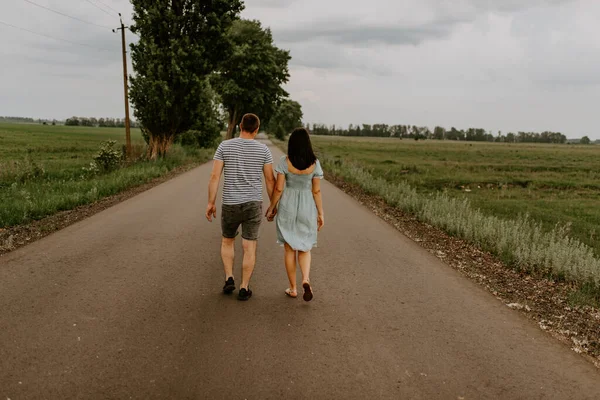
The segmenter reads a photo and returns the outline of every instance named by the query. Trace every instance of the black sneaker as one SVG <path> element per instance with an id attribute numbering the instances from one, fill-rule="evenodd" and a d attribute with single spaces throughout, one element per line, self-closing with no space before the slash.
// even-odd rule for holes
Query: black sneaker
<path id="1" fill-rule="evenodd" d="M 223 292 L 226 294 L 231 294 L 235 289 L 235 285 L 233 277 L 229 277 L 225 283 L 225 285 L 223 288 Z"/>
<path id="2" fill-rule="evenodd" d="M 238 296 L 238 300 L 242 301 L 246 301 L 249 300 L 252 295 L 252 291 L 248 289 L 242 288 L 239 291 Z"/>

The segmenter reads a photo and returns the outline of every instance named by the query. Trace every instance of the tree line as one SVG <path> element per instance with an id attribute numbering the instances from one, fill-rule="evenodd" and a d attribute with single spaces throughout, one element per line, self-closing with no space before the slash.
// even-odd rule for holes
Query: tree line
<path id="1" fill-rule="evenodd" d="M 0 117 L 0 122 L 8 122 L 27 123 L 33 123 L 37 122 L 33 118 L 23 117 L 1 116 Z"/>
<path id="2" fill-rule="evenodd" d="M 125 128 L 125 119 L 115 118 L 97 118 L 93 117 L 89 118 L 85 117 L 74 117 L 76 116 L 66 119 L 64 124 L 67 126 L 73 126 L 96 127 L 112 127 Z M 130 121 L 131 128 L 138 127 L 138 123 L 135 121 Z"/>
<path id="3" fill-rule="evenodd" d="M 76 117 L 72 117 L 65 120 L 47 119 L 37 119 L 29 117 L 20 117 L 0 116 L 0 122 L 23 123 L 36 123 L 46 125 L 59 125 L 74 126 L 97 127 L 114 127 L 125 128 L 125 119 L 114 118 Z M 138 127 L 138 122 L 133 120 L 129 122 L 131 127 Z"/>
<path id="4" fill-rule="evenodd" d="M 347 129 L 334 126 L 336 125 L 329 126 L 321 124 L 313 124 L 311 130 L 313 134 L 318 135 L 363 137 L 393 137 L 405 139 L 426 140 L 444 140 L 467 141 L 497 142 L 516 143 L 550 143 L 563 144 L 567 142 L 567 138 L 563 133 L 546 131 L 541 133 L 535 132 L 519 132 L 515 133 L 511 132 L 504 134 L 500 132 L 496 135 L 481 128 L 471 128 L 464 130 L 459 130 L 453 127 L 449 130 L 440 126 L 436 126 L 433 131 L 426 127 L 421 127 L 413 125 L 397 125 L 377 124 L 371 125 L 367 124 L 355 125 L 350 124 Z M 587 137 L 583 137 L 582 143 L 585 143 Z M 589 143 L 589 137 L 586 142 Z"/>

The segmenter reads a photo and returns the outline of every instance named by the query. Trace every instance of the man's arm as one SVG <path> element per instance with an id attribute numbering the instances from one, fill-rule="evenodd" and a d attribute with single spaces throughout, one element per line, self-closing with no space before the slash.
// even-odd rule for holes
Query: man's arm
<path id="1" fill-rule="evenodd" d="M 212 218 L 215 217 L 216 219 L 216 196 L 217 198 L 219 184 L 224 165 L 224 162 L 220 160 L 213 160 L 213 167 L 209 181 L 208 190 L 208 203 L 206 213 L 206 217 L 209 222 L 212 222 Z"/>
<path id="2" fill-rule="evenodd" d="M 269 199 L 272 198 L 274 186 L 275 186 L 275 180 L 274 176 L 273 165 L 271 164 L 265 164 L 263 168 L 263 171 L 265 178 L 266 187 L 269 198 Z"/>

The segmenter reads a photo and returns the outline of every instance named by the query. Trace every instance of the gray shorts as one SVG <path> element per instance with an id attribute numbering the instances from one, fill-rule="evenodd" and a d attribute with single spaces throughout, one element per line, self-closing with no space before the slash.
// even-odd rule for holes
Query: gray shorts
<path id="1" fill-rule="evenodd" d="M 249 202 L 236 205 L 222 205 L 221 219 L 222 231 L 222 236 L 226 238 L 232 239 L 236 237 L 238 233 L 238 229 L 241 224 L 242 228 L 242 238 L 246 240 L 256 241 L 259 237 L 259 231 L 262 220 L 262 202 Z"/>

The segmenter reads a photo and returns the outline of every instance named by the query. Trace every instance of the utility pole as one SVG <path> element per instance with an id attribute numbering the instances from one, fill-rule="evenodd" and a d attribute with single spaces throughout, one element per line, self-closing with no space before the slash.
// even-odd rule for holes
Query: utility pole
<path id="1" fill-rule="evenodd" d="M 123 67 L 124 87 L 125 113 L 126 144 L 126 153 L 127 159 L 130 159 L 132 151 L 131 145 L 130 122 L 129 108 L 128 91 L 128 86 L 126 48 L 125 31 L 128 27 L 124 26 L 120 12 L 119 14 L 121 25 L 117 30 L 121 30 L 122 42 Z M 114 28 L 112 32 L 116 32 Z"/>

